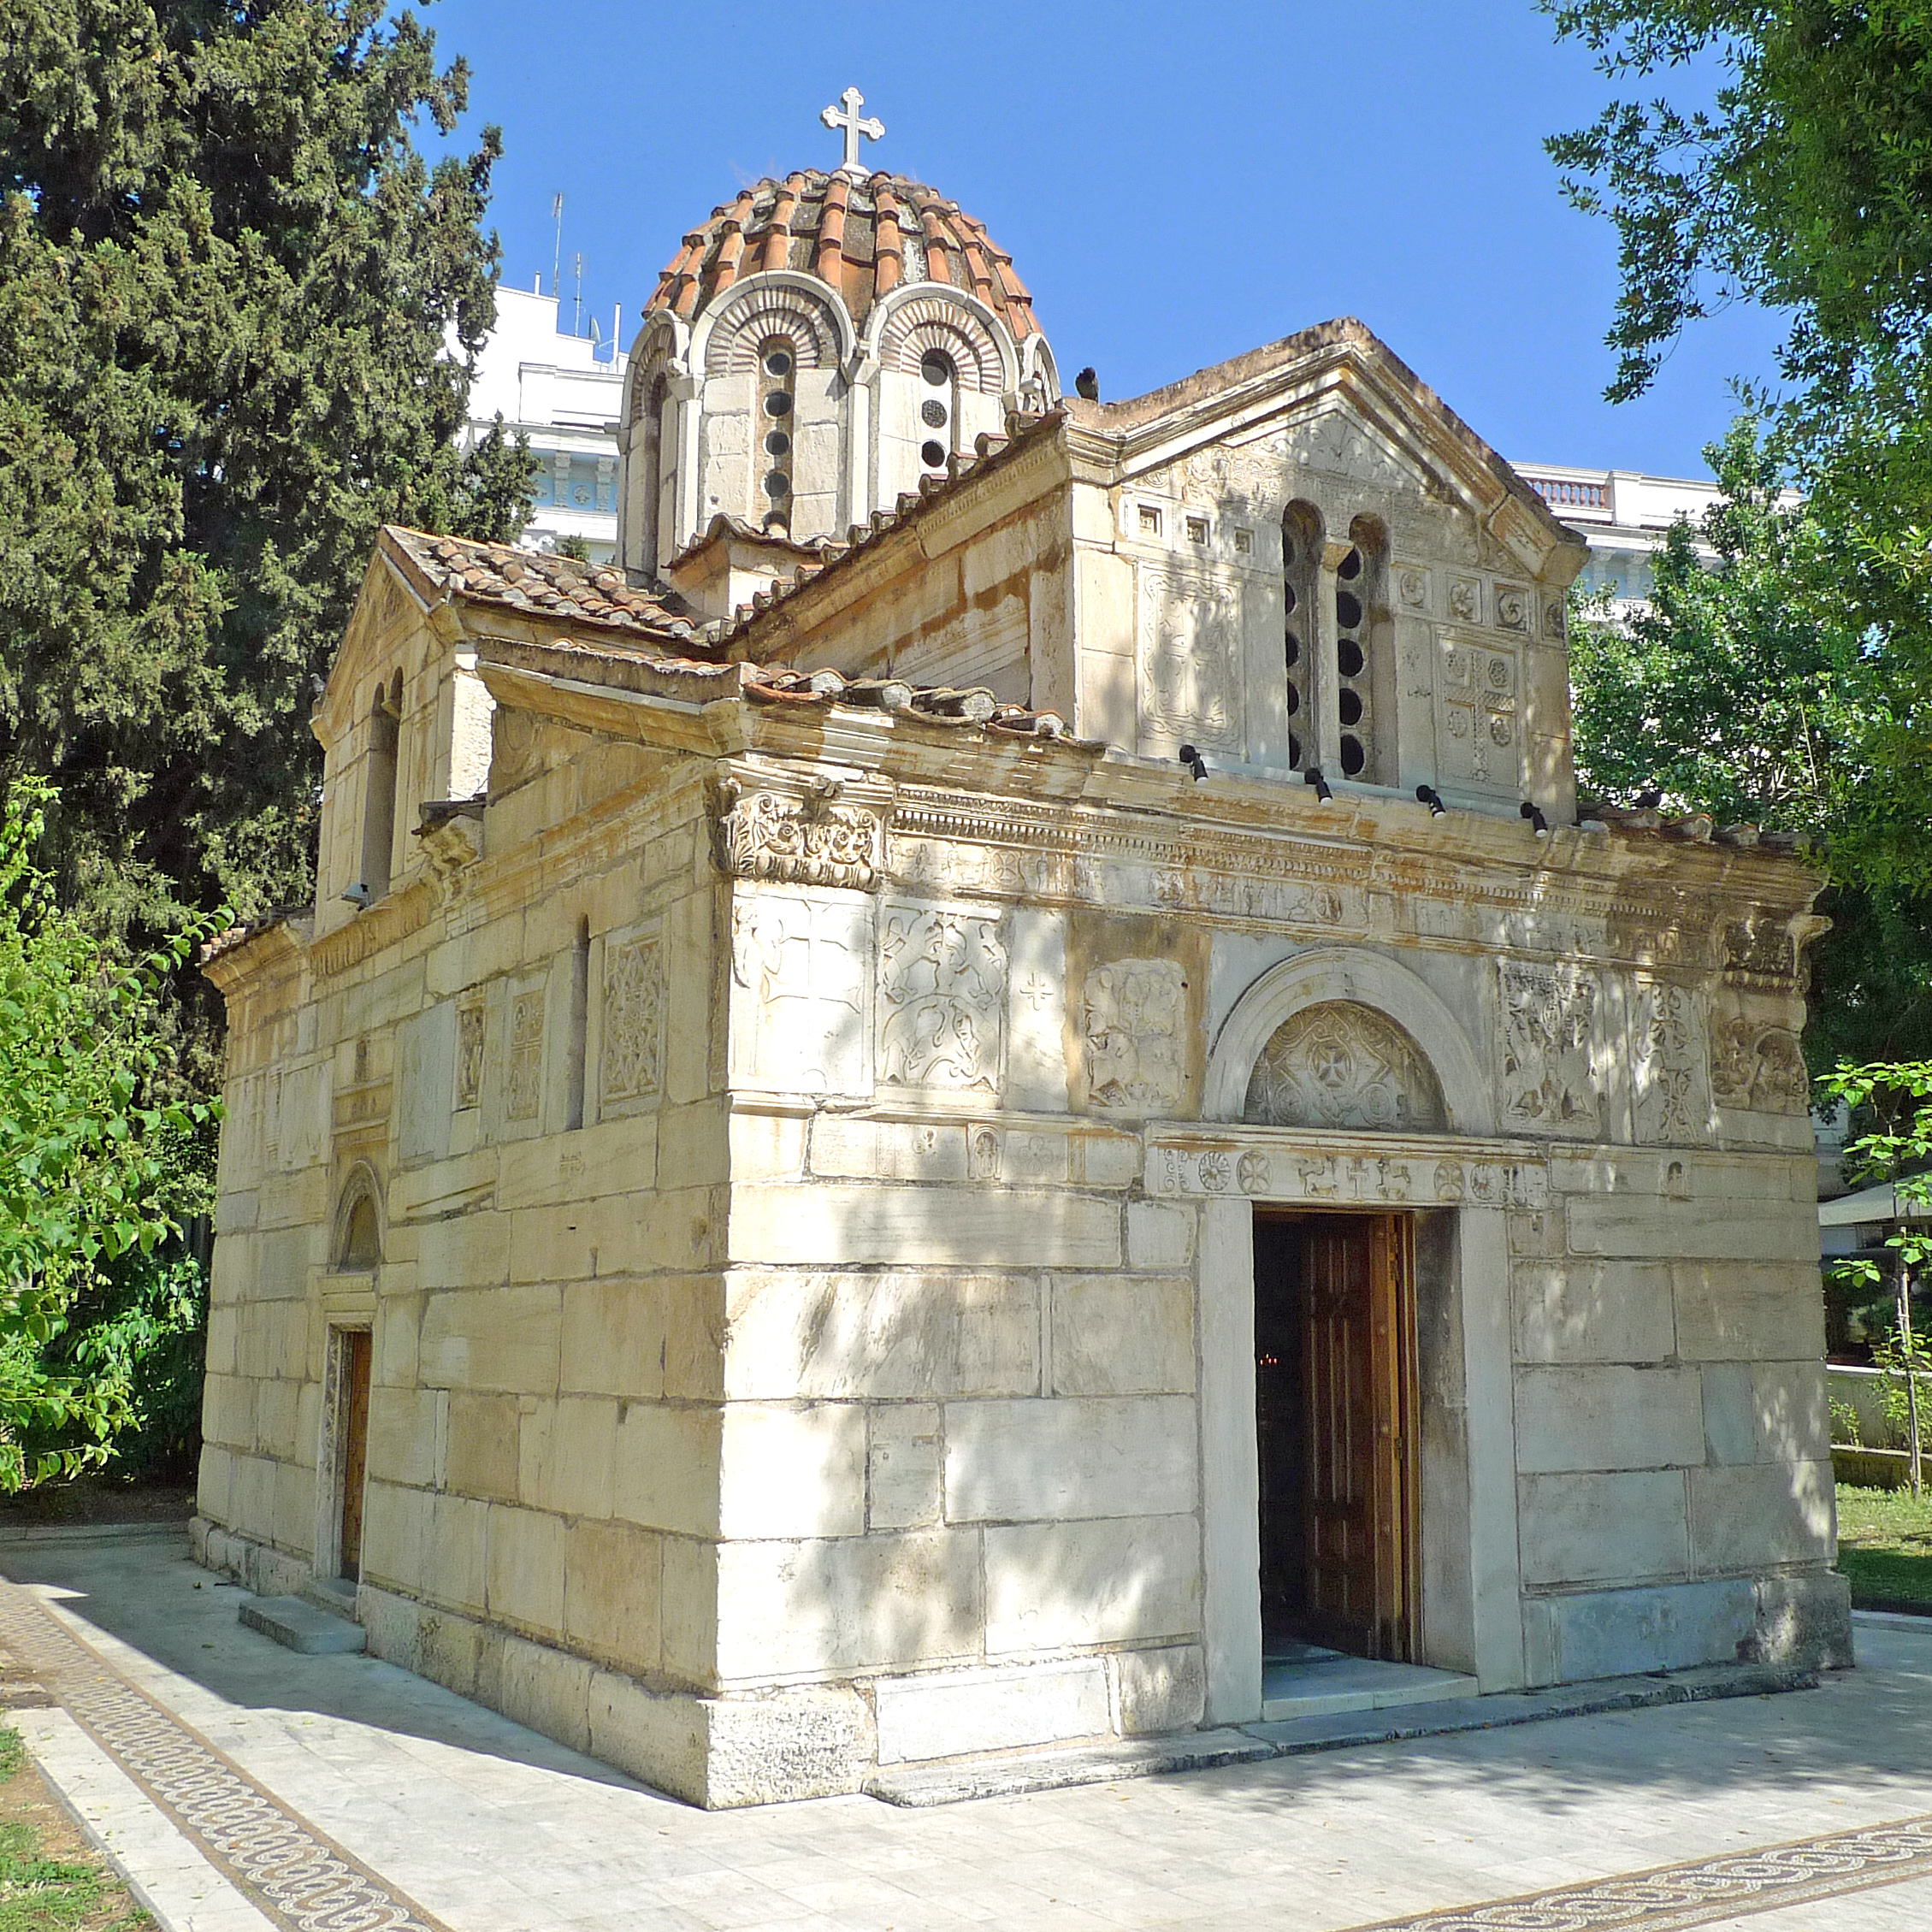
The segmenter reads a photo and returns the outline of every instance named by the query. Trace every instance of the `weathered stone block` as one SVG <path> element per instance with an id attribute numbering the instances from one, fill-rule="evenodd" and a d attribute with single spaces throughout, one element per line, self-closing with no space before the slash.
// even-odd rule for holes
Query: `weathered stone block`
<path id="1" fill-rule="evenodd" d="M 1650 1362 L 1664 1361 L 1675 1352 L 1675 1313 L 1668 1263 L 1573 1260 L 1552 1261 L 1517 1261 L 1513 1267 L 1515 1346 L 1518 1361 L 1539 1362 Z"/>
<path id="2" fill-rule="evenodd" d="M 517 1397 L 503 1395 L 480 1395 L 458 1390 L 450 1391 L 444 1484 L 452 1492 L 480 1499 L 511 1502 L 517 1498 L 519 1475 L 519 1412 Z"/>
<path id="3" fill-rule="evenodd" d="M 782 1258 L 806 1265 L 916 1264 L 975 1267 L 1104 1267 L 1119 1265 L 1121 1256 L 1120 1215 L 1117 1206 L 1078 1195 L 820 1183 L 808 1187 L 748 1184 L 733 1193 L 729 1254 L 733 1261 L 753 1262 Z"/>
<path id="4" fill-rule="evenodd" d="M 1185 1397 L 1009 1401 L 948 1404 L 945 1415 L 947 1518 L 953 1522 L 1179 1514 L 1198 1505 L 1197 1434 L 1193 1402 Z"/>
<path id="5" fill-rule="evenodd" d="M 564 1634 L 572 1646 L 629 1670 L 656 1671 L 661 1657 L 662 1539 L 658 1534 L 617 1523 L 580 1522 L 569 1527 L 564 1542 Z"/>
<path id="6" fill-rule="evenodd" d="M 1523 1580 L 1526 1585 L 1643 1580 L 1685 1574 L 1690 1560 L 1685 1474 L 1678 1470 L 1640 1473 L 1531 1475 L 1518 1479 L 1518 1510 Z"/>
<path id="7" fill-rule="evenodd" d="M 718 1673 L 726 1683 L 750 1683 L 791 1675 L 905 1667 L 938 1660 L 977 1660 L 980 1629 L 978 1537 L 971 1531 L 907 1533 L 801 1543 L 725 1544 L 718 1549 Z"/>
<path id="8" fill-rule="evenodd" d="M 561 1291 L 549 1285 L 430 1294 L 424 1311 L 419 1353 L 421 1380 L 434 1387 L 552 1394 L 558 1386 L 561 1317 Z"/>
<path id="9" fill-rule="evenodd" d="M 1682 1262 L 1673 1268 L 1679 1356 L 1686 1361 L 1795 1361 L 1823 1359 L 1824 1338 L 1823 1293 L 1817 1267 L 1781 1261 L 1760 1264 L 1718 1261 Z"/>
<path id="10" fill-rule="evenodd" d="M 552 1634 L 561 1630 L 563 1621 L 564 1524 L 558 1516 L 505 1505 L 490 1506 L 487 1550 L 487 1605 L 492 1619 Z"/>
<path id="11" fill-rule="evenodd" d="M 438 1392 L 431 1390 L 401 1390 L 375 1385 L 370 1391 L 369 1419 L 368 1464 L 370 1474 L 401 1484 L 428 1487 L 435 1481 Z"/>
<path id="12" fill-rule="evenodd" d="M 1515 1377 L 1519 1470 L 1526 1474 L 1577 1470 L 1604 1470 L 1685 1467 L 1703 1462 L 1705 1449 L 1701 1390 L 1695 1368 L 1600 1366 L 1519 1368 Z"/>
<path id="13" fill-rule="evenodd" d="M 1745 1572 L 1772 1563 L 1829 1563 L 1835 1533 L 1835 1486 L 1831 1462 L 1826 1461 L 1702 1468 L 1690 1472 L 1693 1549 L 1699 1570 L 1707 1573 Z"/>
<path id="14" fill-rule="evenodd" d="M 564 1392 L 601 1393 L 633 1399 L 653 1399 L 663 1394 L 667 1331 L 665 1284 L 659 1279 L 574 1281 L 564 1286 L 562 1305 L 560 1388 Z"/>
<path id="15" fill-rule="evenodd" d="M 1055 1278 L 1051 1286 L 1052 1301 L 1050 1387 L 1059 1396 L 1114 1396 L 1192 1391 L 1196 1380 L 1193 1291 L 1185 1276 L 1139 1277 L 1117 1274 Z"/>
<path id="16" fill-rule="evenodd" d="M 923 1528 L 938 1524 L 942 1515 L 942 1411 L 936 1403 L 873 1404 L 869 1410 L 867 1481 L 867 1528 L 873 1530 Z"/>
<path id="17" fill-rule="evenodd" d="M 422 1572 L 424 1594 L 441 1604 L 473 1614 L 482 1614 L 487 1603 L 489 1504 L 456 1496 L 437 1496 L 433 1505 L 428 1559 Z"/>
<path id="18" fill-rule="evenodd" d="M 589 1696 L 594 1667 L 588 1660 L 572 1657 L 552 1647 L 507 1634 L 501 1640 L 498 1707 L 506 1716 L 582 1752 L 590 1748 Z"/>
<path id="19" fill-rule="evenodd" d="M 520 1418 L 518 1498 L 530 1507 L 573 1516 L 606 1518 L 612 1514 L 616 1433 L 618 1404 L 613 1398 L 575 1397 L 539 1403 Z"/>
<path id="20" fill-rule="evenodd" d="M 866 1422 L 864 1407 L 856 1403 L 815 1403 L 801 1407 L 733 1403 L 724 1409 L 719 1533 L 729 1539 L 801 1538 L 860 1534 L 866 1527 Z"/>
<path id="21" fill-rule="evenodd" d="M 1849 1668 L 1855 1663 L 1849 1584 L 1844 1577 L 1832 1571 L 1760 1578 L 1755 1582 L 1756 1622 L 1749 1650 L 1757 1660 L 1818 1669 Z"/>
<path id="22" fill-rule="evenodd" d="M 990 1656 L 1010 1656 L 1057 1648 L 1199 1636 L 1201 1620 L 1201 1543 L 1198 1520 L 1191 1515 L 989 1527 L 985 1531 L 986 1649 Z"/>
<path id="23" fill-rule="evenodd" d="M 1728 1580 L 1657 1587 L 1587 1592 L 1544 1598 L 1533 1607 L 1548 1623 L 1544 1645 L 1531 1645 L 1531 1681 L 1538 1685 L 1734 1661 L 1752 1635 L 1754 1622 L 1754 1594 L 1749 1580 Z"/>
<path id="24" fill-rule="evenodd" d="M 718 1535 L 719 1524 L 722 1420 L 717 1408 L 631 1403 L 623 1406 L 617 1426 L 613 1475 L 612 1514 L 641 1526 L 697 1535 Z"/>
<path id="25" fill-rule="evenodd" d="M 1095 1735 L 1111 1729 L 1107 1669 L 1104 1660 L 1096 1657 L 1041 1665 L 965 1669 L 879 1680 L 874 1687 L 878 1758 L 881 1764 L 948 1758 L 978 1752 L 1013 1749 Z"/>
<path id="26" fill-rule="evenodd" d="M 425 1559 L 432 1549 L 434 1498 L 427 1490 L 399 1487 L 372 1477 L 365 1491 L 362 1571 L 365 1578 L 412 1594 L 423 1590 Z"/>
<path id="27" fill-rule="evenodd" d="M 1204 1652 L 1198 1644 L 1114 1653 L 1108 1658 L 1118 1729 L 1125 1735 L 1155 1734 L 1194 1728 L 1201 1723 L 1204 1711 L 1206 1684 Z"/>

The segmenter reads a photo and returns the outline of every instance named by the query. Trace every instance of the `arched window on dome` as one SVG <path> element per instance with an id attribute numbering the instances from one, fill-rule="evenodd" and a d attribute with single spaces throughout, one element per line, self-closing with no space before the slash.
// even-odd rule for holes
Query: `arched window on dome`
<path id="1" fill-rule="evenodd" d="M 923 354 L 919 366 L 918 434 L 920 476 L 946 476 L 948 459 L 957 447 L 959 371 L 952 357 L 942 350 L 931 348 Z"/>
<path id="2" fill-rule="evenodd" d="M 662 540 L 671 523 L 669 497 L 672 467 L 666 447 L 669 378 L 660 372 L 650 385 L 644 409 L 639 465 L 641 486 L 634 499 L 640 517 L 639 539 L 635 554 L 644 570 L 654 574 L 660 569 Z"/>
<path id="3" fill-rule="evenodd" d="M 1387 541 L 1380 521 L 1364 514 L 1355 518 L 1350 528 L 1350 548 L 1336 568 L 1335 593 L 1337 690 L 1340 732 L 1337 755 L 1342 775 L 1369 783 L 1388 783 L 1377 735 L 1378 719 L 1391 717 L 1392 692 L 1381 689 L 1390 677 L 1386 587 Z"/>
<path id="4" fill-rule="evenodd" d="M 766 529 L 788 534 L 791 526 L 795 428 L 796 350 L 789 337 L 775 334 L 759 345 L 758 365 L 758 404 L 753 432 L 759 440 L 750 470 L 754 479 L 752 517 Z"/>
<path id="5" fill-rule="evenodd" d="M 1287 713 L 1289 762 L 1291 769 L 1305 770 L 1321 762 L 1318 744 L 1320 631 L 1318 617 L 1325 529 L 1320 512 L 1311 503 L 1297 500 L 1288 505 L 1282 522 L 1285 621 L 1284 653 L 1285 702 Z"/>

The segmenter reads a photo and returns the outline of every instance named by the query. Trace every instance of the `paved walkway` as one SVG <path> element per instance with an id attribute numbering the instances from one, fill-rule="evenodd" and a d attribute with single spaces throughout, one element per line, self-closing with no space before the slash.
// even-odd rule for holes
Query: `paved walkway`
<path id="1" fill-rule="evenodd" d="M 237 1623 L 238 1592 L 192 1567 L 173 1542 L 153 1539 L 0 1545 L 0 1622 L 9 1698 L 32 1703 L 27 1672 L 62 1705 L 13 1713 L 44 1770 L 125 1861 L 175 1932 L 439 1927 L 455 1932 L 919 1932 L 963 1926 L 1030 1932 L 1247 1926 L 1319 1932 L 1419 1917 L 1428 1932 L 1651 1932 L 1699 1924 L 1750 1932 L 1917 1932 L 1932 1923 L 1932 1633 L 1860 1619 L 1861 1667 L 1808 1693 L 1603 1716 L 917 1812 L 856 1797 L 719 1815 L 694 1811 L 424 1681 L 367 1657 L 297 1657 Z M 1480 1908 L 1558 1890 L 1537 1904 Z"/>

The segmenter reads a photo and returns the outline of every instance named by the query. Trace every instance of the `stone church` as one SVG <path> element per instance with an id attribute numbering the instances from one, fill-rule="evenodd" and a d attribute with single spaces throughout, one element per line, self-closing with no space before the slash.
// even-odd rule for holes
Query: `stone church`
<path id="1" fill-rule="evenodd" d="M 1801 984 L 1818 876 L 1754 828 L 1577 806 L 1570 752 L 1564 597 L 1585 547 L 1487 446 L 1359 322 L 1316 326 L 1128 402 L 1071 396 L 1012 261 L 956 203 L 857 158 L 866 123 L 847 97 L 845 166 L 758 182 L 688 235 L 643 315 L 623 403 L 620 566 L 386 529 L 313 721 L 327 760 L 316 901 L 210 949 L 231 1024 L 196 1552 L 251 1586 L 338 1601 L 387 1657 L 690 1799 L 716 1806 L 865 1788 L 894 1766 L 1257 1721 L 1297 1659 L 1336 1652 L 1446 1672 L 1484 1692 L 1737 1658 L 1849 1662 L 1849 1609 L 1834 1552 Z"/>

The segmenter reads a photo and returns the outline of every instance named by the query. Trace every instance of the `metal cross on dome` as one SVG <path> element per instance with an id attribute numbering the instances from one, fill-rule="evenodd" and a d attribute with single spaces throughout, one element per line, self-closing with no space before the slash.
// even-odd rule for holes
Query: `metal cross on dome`
<path id="1" fill-rule="evenodd" d="M 826 106 L 822 111 L 821 121 L 829 128 L 843 133 L 845 152 L 840 172 L 862 177 L 871 171 L 859 159 L 861 137 L 877 141 L 885 135 L 884 124 L 875 117 L 862 116 L 864 97 L 857 87 L 848 87 L 841 97 L 842 106 Z"/>

